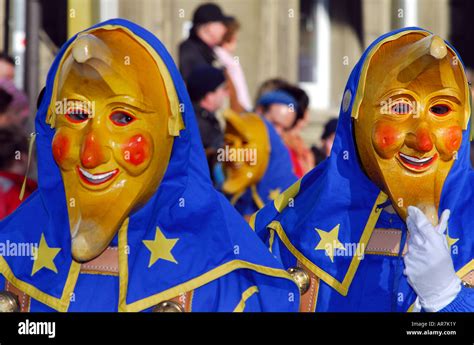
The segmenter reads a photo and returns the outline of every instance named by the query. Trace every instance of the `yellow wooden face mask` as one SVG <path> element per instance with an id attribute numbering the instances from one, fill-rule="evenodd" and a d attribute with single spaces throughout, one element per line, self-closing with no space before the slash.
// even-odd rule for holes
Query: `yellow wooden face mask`
<path id="1" fill-rule="evenodd" d="M 424 210 L 435 225 L 438 221 L 437 214 L 441 191 L 445 180 L 453 164 L 462 141 L 462 132 L 466 127 L 470 111 L 468 102 L 466 77 L 461 63 L 453 52 L 439 37 L 419 32 L 411 32 L 382 43 L 366 62 L 361 81 L 364 85 L 363 90 L 358 92 L 353 110 L 356 143 L 363 168 L 371 180 L 390 196 L 393 205 L 402 218 L 406 218 L 408 206 L 416 206 Z"/>
<path id="2" fill-rule="evenodd" d="M 259 115 L 252 113 L 238 114 L 230 110 L 225 112 L 226 123 L 225 138 L 225 148 L 220 152 L 226 155 L 223 157 L 226 179 L 223 185 L 223 191 L 228 194 L 234 194 L 244 192 L 246 188 L 259 182 L 264 175 L 268 166 L 270 153 L 270 144 L 267 129 L 264 122 Z"/>
<path id="3" fill-rule="evenodd" d="M 171 153 L 173 138 L 167 129 L 170 116 L 170 105 L 163 79 L 157 64 L 157 58 L 152 55 L 150 47 L 125 29 L 110 29 L 97 29 L 81 34 L 72 44 L 62 59 L 55 82 L 50 110 L 50 123 L 56 130 L 52 145 L 53 155 L 61 171 L 67 199 L 72 243 L 72 255 L 76 261 L 88 261 L 99 255 L 109 244 L 128 215 L 147 202 L 155 192 L 165 172 Z"/>

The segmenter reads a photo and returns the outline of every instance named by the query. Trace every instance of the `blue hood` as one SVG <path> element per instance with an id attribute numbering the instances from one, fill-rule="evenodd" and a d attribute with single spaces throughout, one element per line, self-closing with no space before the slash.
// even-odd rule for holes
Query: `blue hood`
<path id="1" fill-rule="evenodd" d="M 382 205 L 387 201 L 387 196 L 366 176 L 361 167 L 358 157 L 354 139 L 351 115 L 355 96 L 361 86 L 359 82 L 364 63 L 380 42 L 408 31 L 429 32 L 419 28 L 413 27 L 390 32 L 380 37 L 368 47 L 352 71 L 346 86 L 340 112 L 336 136 L 330 157 L 323 162 L 290 187 L 286 192 L 273 203 L 267 205 L 254 216 L 250 223 L 261 237 L 265 238 L 268 230 L 275 231 L 291 253 L 317 276 L 345 296 L 359 265 L 359 258 L 355 256 L 336 256 L 333 263 L 323 250 L 314 250 L 320 240 L 315 229 L 329 231 L 339 225 L 339 241 L 343 243 L 360 244 L 365 249 L 380 213 Z M 451 210 L 448 231 L 451 238 L 457 239 L 458 254 L 453 256 L 455 269 L 465 271 L 474 267 L 473 255 L 474 203 L 474 183 L 470 160 L 469 125 L 463 132 L 463 141 L 456 160 L 444 184 L 439 208 L 440 212 L 447 208 Z"/>

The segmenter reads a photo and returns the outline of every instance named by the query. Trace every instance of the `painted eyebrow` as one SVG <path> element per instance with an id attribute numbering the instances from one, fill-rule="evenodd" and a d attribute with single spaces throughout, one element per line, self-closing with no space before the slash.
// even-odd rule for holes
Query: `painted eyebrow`
<path id="1" fill-rule="evenodd" d="M 128 95 L 117 95 L 106 99 L 108 103 L 114 103 L 125 104 L 137 109 L 145 113 L 151 113 L 154 111 L 150 110 L 152 106 L 141 101 L 135 98 Z"/>
<path id="2" fill-rule="evenodd" d="M 65 106 L 65 109 L 61 109 L 65 112 L 64 113 L 59 115 L 64 115 L 69 108 L 68 106 L 72 105 L 75 108 L 83 108 L 87 110 L 91 110 L 90 104 L 92 103 L 88 99 L 78 94 L 75 93 L 71 94 L 67 97 L 63 97 L 62 100 L 56 100 L 55 103 L 54 109 L 56 110 L 57 103 Z"/>
<path id="3" fill-rule="evenodd" d="M 454 99 L 456 103 L 461 104 L 461 96 L 459 92 L 455 89 L 451 88 L 446 88 L 439 90 L 429 94 L 426 98 L 430 99 L 437 96 L 446 96 Z"/>
<path id="4" fill-rule="evenodd" d="M 446 96 L 455 99 L 456 103 L 461 104 L 461 95 L 456 89 L 452 88 L 444 88 L 431 93 L 424 98 L 426 99 L 430 99 L 437 96 Z M 416 94 L 405 89 L 392 89 L 387 92 L 381 97 L 380 97 L 375 106 L 380 106 L 381 102 L 385 101 L 387 98 L 395 96 L 408 96 L 414 98 Z"/>
<path id="5" fill-rule="evenodd" d="M 374 105 L 376 106 L 380 106 L 382 102 L 384 102 L 389 98 L 396 96 L 397 97 L 407 96 L 414 99 L 417 95 L 413 92 L 409 90 L 405 89 L 393 89 L 391 90 L 390 90 L 385 93 L 380 97 L 378 99 Z"/>

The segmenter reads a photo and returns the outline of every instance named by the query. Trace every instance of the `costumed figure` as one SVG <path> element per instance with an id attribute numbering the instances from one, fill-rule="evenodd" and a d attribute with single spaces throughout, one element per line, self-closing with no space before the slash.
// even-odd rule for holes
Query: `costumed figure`
<path id="1" fill-rule="evenodd" d="M 238 114 L 228 109 L 224 114 L 226 120 L 225 139 L 225 147 L 220 151 L 223 157 L 218 156 L 218 160 L 223 161 L 226 178 L 221 190 L 230 198 L 231 204 L 247 219 L 256 211 L 260 209 L 267 203 L 277 198 L 279 194 L 297 180 L 292 171 L 290 157 L 287 149 L 270 123 L 259 115 L 252 113 Z"/>
<path id="2" fill-rule="evenodd" d="M 15 212 L 0 223 L 0 243 L 32 244 L 32 255 L 7 255 L 4 251 L 0 259 L 0 302 L 0 311 L 295 311 L 299 302 L 298 288 L 226 199 L 212 187 L 192 106 L 180 75 L 171 57 L 159 40 L 146 30 L 126 20 L 114 19 L 97 25 L 74 36 L 62 47 L 51 68 L 36 118 L 36 146 L 38 157 L 39 188 Z"/>
<path id="3" fill-rule="evenodd" d="M 299 284 L 302 293 L 300 311 L 474 311 L 473 271 L 474 178 L 469 159 L 469 143 L 471 104 L 468 85 L 462 62 L 454 48 L 437 36 L 419 28 L 406 28 L 381 36 L 365 52 L 351 74 L 344 93 L 334 145 L 327 159 L 251 218 L 250 223 Z"/>

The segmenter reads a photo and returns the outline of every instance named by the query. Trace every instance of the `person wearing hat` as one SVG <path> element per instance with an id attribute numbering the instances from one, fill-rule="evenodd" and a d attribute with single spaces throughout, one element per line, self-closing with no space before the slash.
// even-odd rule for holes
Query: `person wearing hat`
<path id="1" fill-rule="evenodd" d="M 216 163 L 216 156 L 217 150 L 223 146 L 224 140 L 223 132 L 215 114 L 219 110 L 223 107 L 226 100 L 229 97 L 226 79 L 223 70 L 210 66 L 203 65 L 192 70 L 187 81 L 187 87 L 193 106 L 196 116 L 202 141 L 206 154 L 209 166 L 211 172 L 214 172 Z M 212 173 L 214 182 L 218 182 L 216 178 L 216 174 Z"/>
<path id="2" fill-rule="evenodd" d="M 198 7 L 193 14 L 193 25 L 188 38 L 179 45 L 179 69 L 184 79 L 187 80 L 192 70 L 201 65 L 213 65 L 217 59 L 214 53 L 213 49 L 221 43 L 227 30 L 226 23 L 234 18 L 227 16 L 223 13 L 220 7 L 212 3 L 207 3 Z"/>
<path id="3" fill-rule="evenodd" d="M 288 148 L 293 162 L 295 173 L 299 178 L 316 166 L 314 156 L 309 146 L 305 142 L 301 134 L 302 129 L 308 125 L 310 113 L 309 112 L 309 98 L 307 94 L 303 89 L 291 84 L 286 84 L 277 89 L 287 92 L 295 98 L 296 102 L 296 116 L 291 128 L 282 134 L 283 141 Z"/>
<path id="4" fill-rule="evenodd" d="M 257 103 L 257 113 L 263 116 L 274 126 L 276 131 L 281 135 L 285 130 L 289 130 L 294 124 L 296 117 L 297 100 L 287 92 L 281 90 L 277 90 L 266 93 L 260 97 Z"/>
<path id="5" fill-rule="evenodd" d="M 293 172 L 297 177 L 301 177 L 314 166 L 314 161 L 309 150 L 299 135 L 299 128 L 295 125 L 302 119 L 303 115 L 299 116 L 300 108 L 299 103 L 293 95 L 285 90 L 278 89 L 263 94 L 257 102 L 257 112 L 267 119 L 273 126 L 284 143 L 290 154 Z M 306 110 L 304 109 L 300 112 L 303 114 Z"/>

